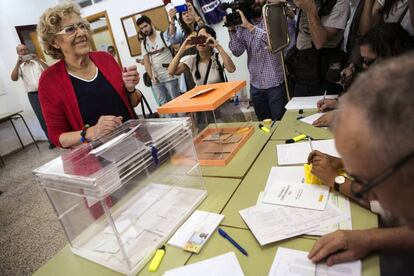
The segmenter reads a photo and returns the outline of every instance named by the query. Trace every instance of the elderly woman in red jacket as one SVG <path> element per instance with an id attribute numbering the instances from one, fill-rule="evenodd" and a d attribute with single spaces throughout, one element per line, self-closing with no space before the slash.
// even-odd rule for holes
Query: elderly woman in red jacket
<path id="1" fill-rule="evenodd" d="M 139 81 L 139 75 L 134 65 L 122 71 L 118 64 L 112 56 L 105 52 L 90 52 L 90 28 L 87 22 L 80 17 L 79 7 L 70 3 L 63 3 L 45 11 L 41 17 L 37 28 L 37 32 L 42 42 L 45 53 L 60 61 L 44 71 L 39 81 L 39 97 L 50 139 L 55 145 L 66 148 L 75 146 L 85 141 L 89 141 L 104 134 L 109 132 L 126 120 L 136 117 L 133 107 L 139 104 L 142 93 L 135 88 Z"/>

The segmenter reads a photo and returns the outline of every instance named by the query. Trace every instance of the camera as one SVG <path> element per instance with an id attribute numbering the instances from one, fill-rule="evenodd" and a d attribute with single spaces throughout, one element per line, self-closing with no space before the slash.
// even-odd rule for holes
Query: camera
<path id="1" fill-rule="evenodd" d="M 249 21 L 253 18 L 253 14 L 251 9 L 251 5 L 256 1 L 253 0 L 236 0 L 232 2 L 227 2 L 220 4 L 220 10 L 221 8 L 224 12 L 228 9 L 232 9 L 232 12 L 226 16 L 227 21 L 225 25 L 223 26 L 229 27 L 241 25 L 242 23 L 241 17 L 237 10 L 241 10 L 245 16 L 248 21 Z"/>

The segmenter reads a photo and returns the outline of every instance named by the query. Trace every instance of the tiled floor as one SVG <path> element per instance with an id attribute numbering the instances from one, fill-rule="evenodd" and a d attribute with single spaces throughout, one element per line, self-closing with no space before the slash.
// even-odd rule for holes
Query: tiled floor
<path id="1" fill-rule="evenodd" d="M 46 195 L 40 187 L 34 180 L 32 174 L 32 170 L 61 154 L 61 150 L 56 148 L 52 150 L 48 150 L 48 143 L 42 142 L 39 143 L 40 151 L 33 145 L 27 147 L 23 150 L 5 157 L 6 168 L 0 168 L 0 189 L 3 193 L 0 197 L 0 275 L 30 275 L 66 245 L 66 238 Z"/>

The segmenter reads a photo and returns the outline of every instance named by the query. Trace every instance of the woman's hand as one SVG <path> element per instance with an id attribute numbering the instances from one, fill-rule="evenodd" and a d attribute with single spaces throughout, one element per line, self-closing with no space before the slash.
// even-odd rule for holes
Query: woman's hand
<path id="1" fill-rule="evenodd" d="M 213 38 L 215 37 L 209 36 L 206 41 L 206 45 L 208 45 L 214 48 L 216 48 L 220 45 L 219 44 L 216 39 Z"/>
<path id="2" fill-rule="evenodd" d="M 188 36 L 186 40 L 184 41 L 179 50 L 177 54 L 181 54 L 187 50 L 196 46 L 196 45 L 191 44 L 190 42 L 193 37 L 197 35 L 195 35 L 191 34 L 193 35 Z"/>
<path id="3" fill-rule="evenodd" d="M 118 116 L 118 117 L 110 115 L 103 115 L 105 116 L 101 116 L 96 124 L 88 129 L 86 133 L 86 139 L 89 140 L 93 140 L 112 131 L 114 129 L 122 124 L 122 116 Z"/>
<path id="4" fill-rule="evenodd" d="M 127 68 L 124 68 L 124 70 L 122 74 L 122 78 L 126 89 L 130 92 L 134 91 L 134 90 L 136 86 L 139 82 L 140 81 L 140 77 L 136 67 L 135 65 Z"/>

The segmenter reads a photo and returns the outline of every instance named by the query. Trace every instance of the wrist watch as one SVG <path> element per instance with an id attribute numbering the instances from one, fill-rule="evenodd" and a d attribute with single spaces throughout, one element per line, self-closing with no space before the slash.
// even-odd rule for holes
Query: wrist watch
<path id="1" fill-rule="evenodd" d="M 342 184 L 344 184 L 346 180 L 345 176 L 341 175 L 339 175 L 335 177 L 334 182 L 334 190 L 337 190 L 335 191 L 340 192 L 340 188 Z"/>

